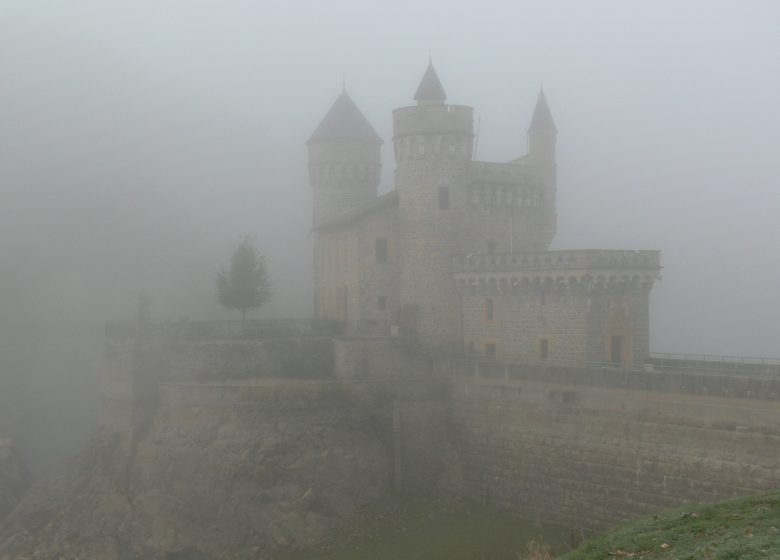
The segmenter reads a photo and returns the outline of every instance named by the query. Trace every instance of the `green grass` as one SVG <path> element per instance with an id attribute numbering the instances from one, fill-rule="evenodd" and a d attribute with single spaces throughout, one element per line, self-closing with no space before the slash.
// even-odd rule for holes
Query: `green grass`
<path id="1" fill-rule="evenodd" d="M 780 559 L 780 493 L 770 493 L 707 506 L 696 507 L 692 506 L 665 512 L 653 517 L 637 520 L 603 536 L 586 543 L 577 550 L 563 556 L 560 560 L 600 560 L 605 559 L 626 560 L 630 559 L 653 560 L 729 560 Z"/>
<path id="2" fill-rule="evenodd" d="M 336 542 L 320 549 L 310 550 L 286 551 L 277 554 L 274 560 L 517 560 L 520 553 L 524 553 L 530 540 L 547 543 L 563 551 L 561 534 L 568 534 L 560 526 L 540 525 L 512 514 L 498 512 L 483 508 L 463 506 L 453 510 L 436 510 L 422 504 L 403 504 L 398 512 L 365 533 L 342 542 Z"/>

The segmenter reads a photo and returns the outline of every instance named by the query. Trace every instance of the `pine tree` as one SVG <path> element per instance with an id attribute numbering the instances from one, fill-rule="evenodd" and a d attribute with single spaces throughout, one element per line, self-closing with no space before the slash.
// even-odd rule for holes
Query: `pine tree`
<path id="1" fill-rule="evenodd" d="M 242 314 L 242 323 L 245 322 L 246 312 L 251 309 L 257 309 L 271 298 L 271 285 L 266 273 L 264 258 L 259 252 L 255 241 L 250 235 L 246 235 L 242 240 L 232 255 L 229 269 L 226 273 L 224 267 L 219 273 L 217 279 L 218 302 L 225 308 L 240 310 Z"/>

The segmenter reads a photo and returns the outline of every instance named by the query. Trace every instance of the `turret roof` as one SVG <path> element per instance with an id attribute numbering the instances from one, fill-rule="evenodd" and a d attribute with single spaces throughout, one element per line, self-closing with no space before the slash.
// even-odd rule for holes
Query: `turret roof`
<path id="1" fill-rule="evenodd" d="M 530 132 L 535 131 L 548 130 L 557 131 L 544 93 L 543 89 L 540 89 L 535 108 L 528 131 Z"/>
<path id="2" fill-rule="evenodd" d="M 430 59 L 429 64 L 415 93 L 414 100 L 442 101 L 446 100 L 447 96 Z"/>
<path id="3" fill-rule="evenodd" d="M 345 90 L 343 90 L 308 140 L 307 144 L 346 141 L 363 141 L 381 144 L 382 140 Z"/>

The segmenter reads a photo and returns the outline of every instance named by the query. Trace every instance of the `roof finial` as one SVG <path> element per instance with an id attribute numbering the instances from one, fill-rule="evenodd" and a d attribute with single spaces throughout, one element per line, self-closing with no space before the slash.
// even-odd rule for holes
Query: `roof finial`
<path id="1" fill-rule="evenodd" d="M 429 50 L 429 65 L 432 65 L 432 53 L 430 49 Z"/>
<path id="2" fill-rule="evenodd" d="M 345 71 L 342 75 L 342 93 L 346 93 L 346 74 Z"/>
<path id="3" fill-rule="evenodd" d="M 446 99 L 446 95 L 432 63 L 432 58 L 429 53 L 429 64 L 417 89 L 414 98 L 420 104 L 435 104 L 439 105 L 443 104 Z"/>
<path id="4" fill-rule="evenodd" d="M 542 130 L 550 130 L 555 132 L 556 128 L 549 108 L 543 88 L 543 86 L 540 82 L 540 88 L 530 125 L 528 131 L 530 132 Z"/>

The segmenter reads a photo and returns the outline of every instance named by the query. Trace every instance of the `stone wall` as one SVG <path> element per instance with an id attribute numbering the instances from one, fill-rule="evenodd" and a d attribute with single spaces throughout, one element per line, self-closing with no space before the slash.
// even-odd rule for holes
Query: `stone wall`
<path id="1" fill-rule="evenodd" d="M 452 488 L 458 479 L 458 461 L 451 461 L 455 452 L 448 439 L 449 421 L 448 385 L 443 380 L 406 378 L 394 380 L 369 379 L 345 381 L 285 380 L 252 380 L 215 383 L 170 382 L 159 385 L 159 409 L 164 412 L 185 409 L 251 409 L 262 415 L 265 410 L 271 417 L 283 409 L 288 413 L 304 417 L 330 410 L 353 410 L 370 423 L 378 445 L 386 451 L 388 476 L 385 481 L 388 491 L 397 483 L 395 490 L 420 496 L 436 493 L 441 487 Z M 394 415 L 399 417 L 394 424 Z"/>
<path id="2" fill-rule="evenodd" d="M 458 298 L 451 276 L 451 256 L 460 252 L 463 218 L 467 205 L 468 170 L 473 150 L 473 109 L 467 106 L 420 105 L 397 109 L 393 112 L 394 144 L 396 163 L 396 188 L 399 196 L 400 250 L 399 289 L 402 309 L 400 323 L 403 330 L 415 333 L 433 345 L 460 340 L 460 333 Z M 441 206 L 439 193 L 442 188 L 448 189 L 448 204 Z"/>
<path id="3" fill-rule="evenodd" d="M 233 415 L 249 409 L 258 426 L 284 412 L 301 425 L 318 426 L 319 416 L 349 411 L 348 417 L 370 423 L 370 433 L 386 459 L 384 484 L 401 492 L 460 496 L 590 531 L 600 531 L 637 515 L 688 502 L 716 500 L 778 487 L 780 479 L 780 380 L 770 369 L 722 374 L 692 369 L 601 368 L 535 363 L 509 365 L 494 361 L 457 360 L 433 356 L 403 346 L 394 338 L 300 339 L 295 346 L 281 341 L 188 341 L 156 350 L 145 340 L 110 342 L 104 384 L 105 426 L 127 438 L 136 461 L 147 461 L 137 452 L 162 424 L 173 430 L 186 429 L 176 423 L 194 411 L 208 434 L 220 432 Z M 333 367 L 331 377 L 293 379 L 264 357 L 270 352 L 309 353 Z M 207 426 L 208 411 L 214 411 L 214 425 Z M 152 374 L 163 371 L 163 377 L 151 382 Z"/>
<path id="4" fill-rule="evenodd" d="M 166 370 L 163 374 L 164 379 L 190 379 L 205 380 L 267 378 L 328 378 L 333 376 L 332 341 L 327 337 L 299 337 L 295 338 L 276 338 L 261 340 L 178 341 L 171 344 L 166 351 Z"/>
<path id="5" fill-rule="evenodd" d="M 131 446 L 148 427 L 158 403 L 160 383 L 176 381 L 214 383 L 227 380 L 245 380 L 278 378 L 297 379 L 325 379 L 333 377 L 333 345 L 330 338 L 313 336 L 292 338 L 201 340 L 159 335 L 159 329 L 151 329 L 150 334 L 131 338 L 112 337 L 107 339 L 104 351 L 100 395 L 100 424 L 119 434 L 123 445 Z"/>
<path id="6" fill-rule="evenodd" d="M 334 339 L 334 370 L 340 379 L 389 379 L 430 378 L 435 376 L 436 361 L 423 354 L 399 346 L 397 338 L 350 338 Z"/>
<path id="7" fill-rule="evenodd" d="M 398 208 L 396 200 L 383 198 L 382 204 L 345 223 L 318 230 L 315 246 L 315 275 L 317 279 L 317 308 L 318 318 L 343 323 L 349 335 L 388 335 L 392 324 L 396 323 L 399 306 L 398 267 L 399 260 L 398 239 Z M 382 259 L 377 254 L 377 242 L 380 238 L 386 241 L 386 253 Z"/>
<path id="8" fill-rule="evenodd" d="M 611 350 L 612 336 L 620 337 L 623 347 L 618 351 L 620 363 L 643 363 L 649 352 L 648 294 L 646 290 L 635 290 L 630 292 L 593 294 L 582 290 L 561 290 L 554 287 L 532 286 L 513 293 L 494 290 L 465 290 L 462 295 L 464 342 L 467 348 L 478 354 L 488 354 L 487 347 L 492 344 L 495 358 L 507 361 L 542 359 L 603 363 L 612 361 Z M 546 357 L 541 349 L 542 341 L 546 341 Z M 487 306 L 492 306 L 492 312 L 488 312 Z"/>
<path id="9" fill-rule="evenodd" d="M 360 271 L 359 282 L 359 316 L 353 334 L 370 335 L 368 334 L 389 335 L 392 324 L 396 326 L 399 309 L 399 223 L 397 202 L 393 202 L 384 206 L 381 210 L 367 215 L 360 221 L 357 228 L 358 248 L 357 265 Z M 387 257 L 383 263 L 377 257 L 377 242 L 380 238 L 385 239 L 387 244 Z"/>
<path id="10" fill-rule="evenodd" d="M 465 478 L 466 496 L 489 504 L 591 531 L 600 531 L 634 517 L 684 503 L 711 501 L 777 488 L 780 482 L 780 381 L 776 378 L 742 377 L 687 373 L 635 372 L 611 369 L 563 368 L 460 363 L 452 387 L 452 416 Z"/>

